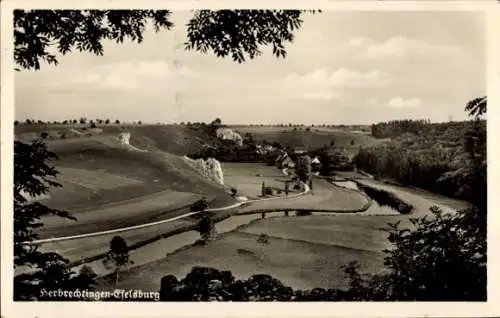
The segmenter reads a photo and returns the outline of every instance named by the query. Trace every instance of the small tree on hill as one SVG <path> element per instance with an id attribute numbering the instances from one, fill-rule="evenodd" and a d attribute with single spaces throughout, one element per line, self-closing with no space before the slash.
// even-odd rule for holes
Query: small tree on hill
<path id="1" fill-rule="evenodd" d="M 106 257 L 103 261 L 104 265 L 109 268 L 111 262 L 115 270 L 115 286 L 119 280 L 119 276 L 120 270 L 124 267 L 134 263 L 130 259 L 129 252 L 129 248 L 125 240 L 120 236 L 114 236 L 110 242 L 110 249 Z"/>
<path id="2" fill-rule="evenodd" d="M 105 124 L 107 125 L 110 124 L 110 119 L 109 118 L 105 120 Z"/>
<path id="3" fill-rule="evenodd" d="M 116 119 L 115 122 L 115 124 L 120 124 L 120 120 Z"/>
<path id="4" fill-rule="evenodd" d="M 17 120 L 15 120 L 14 123 L 15 126 L 19 125 L 19 121 Z"/>
<path id="5" fill-rule="evenodd" d="M 210 241 L 214 239 L 215 239 L 216 235 L 215 228 L 215 222 L 213 218 L 214 216 L 212 213 L 205 211 L 203 212 L 202 213 L 202 217 L 199 221 L 196 229 L 199 233 L 204 244 L 206 244 Z"/>

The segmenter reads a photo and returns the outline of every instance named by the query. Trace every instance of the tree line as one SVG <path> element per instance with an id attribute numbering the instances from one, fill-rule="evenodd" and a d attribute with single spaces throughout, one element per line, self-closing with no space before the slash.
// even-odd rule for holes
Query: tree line
<path id="1" fill-rule="evenodd" d="M 410 135 L 406 134 L 393 139 L 389 142 L 369 147 L 361 147 L 354 160 L 357 167 L 369 173 L 379 177 L 387 177 L 406 185 L 415 186 L 448 196 L 472 201 L 473 192 L 467 184 L 467 180 L 470 174 L 471 158 L 467 151 L 466 144 L 473 142 L 477 143 L 476 148 L 481 151 L 483 157 L 486 150 L 486 121 L 477 119 L 472 121 L 444 123 L 428 125 L 426 129 L 418 135 Z"/>

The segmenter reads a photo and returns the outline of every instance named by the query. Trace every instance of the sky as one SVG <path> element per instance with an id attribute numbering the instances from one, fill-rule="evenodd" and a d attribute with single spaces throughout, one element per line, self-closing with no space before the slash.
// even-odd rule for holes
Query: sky
<path id="1" fill-rule="evenodd" d="M 119 44 L 105 42 L 103 56 L 74 52 L 59 58 L 59 66 L 42 65 L 42 70 L 17 72 L 15 86 L 16 119 L 32 118 L 52 121 L 83 117 L 90 118 L 105 118 L 156 123 L 211 121 L 219 116 L 226 124 L 266 124 L 289 123 L 316 124 L 369 124 L 382 121 L 411 118 L 416 119 L 426 118 L 434 122 L 466 119 L 464 105 L 469 99 L 486 94 L 486 32 L 484 16 L 482 12 L 444 12 L 332 11 L 305 16 L 302 28 L 296 31 L 294 41 L 286 46 L 288 55 L 285 59 L 275 58 L 267 48 L 262 56 L 241 64 L 233 62 L 231 58 L 221 59 L 213 55 L 187 51 L 180 45 L 186 38 L 185 24 L 192 13 L 185 11 L 174 11 L 171 17 L 176 26 L 172 30 L 155 33 L 151 28 L 147 31 L 141 44 L 131 43 Z"/>

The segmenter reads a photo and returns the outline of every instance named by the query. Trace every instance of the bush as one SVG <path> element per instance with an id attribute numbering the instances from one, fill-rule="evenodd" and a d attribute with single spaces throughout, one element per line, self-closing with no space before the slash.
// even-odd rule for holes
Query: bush
<path id="1" fill-rule="evenodd" d="M 48 135 L 48 133 L 46 132 L 42 132 L 40 135 L 41 138 L 43 139 L 47 139 Z"/>
<path id="2" fill-rule="evenodd" d="M 96 125 L 93 121 L 90 125 L 90 128 L 96 128 Z"/>

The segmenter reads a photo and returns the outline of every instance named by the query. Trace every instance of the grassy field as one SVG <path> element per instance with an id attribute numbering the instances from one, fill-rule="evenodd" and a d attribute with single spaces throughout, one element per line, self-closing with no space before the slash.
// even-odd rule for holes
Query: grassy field
<path id="1" fill-rule="evenodd" d="M 238 194 L 252 198 L 258 198 L 261 194 L 261 186 L 264 181 L 265 186 L 275 188 L 284 191 L 285 188 L 285 180 L 289 180 L 290 178 L 284 175 L 280 170 L 275 167 L 263 164 L 249 163 L 222 163 L 222 167 L 224 174 L 225 184 L 234 187 L 238 190 Z M 299 192 L 290 188 L 290 195 Z M 284 192 L 280 195 L 285 195 Z"/>
<path id="2" fill-rule="evenodd" d="M 180 249 L 161 260 L 132 269 L 122 275 L 123 280 L 118 284 L 118 288 L 140 288 L 146 290 L 158 290 L 162 276 L 169 274 L 184 277 L 193 266 L 209 266 L 225 270 L 231 270 L 236 277 L 245 279 L 254 274 L 262 273 L 269 274 L 294 288 L 337 287 L 344 286 L 345 280 L 341 266 L 355 260 L 360 261 L 362 273 L 376 273 L 383 269 L 383 256 L 379 249 L 387 245 L 386 234 L 376 228 L 380 225 L 368 219 L 357 219 L 353 216 L 344 218 L 321 216 L 311 216 L 309 217 L 295 217 L 260 220 L 237 230 L 223 235 L 217 241 L 205 246 L 193 246 Z M 270 245 L 258 244 L 257 239 L 261 233 L 267 233 L 270 237 Z M 362 221 L 355 225 L 356 220 Z M 107 283 L 101 282 L 103 286 Z"/>

